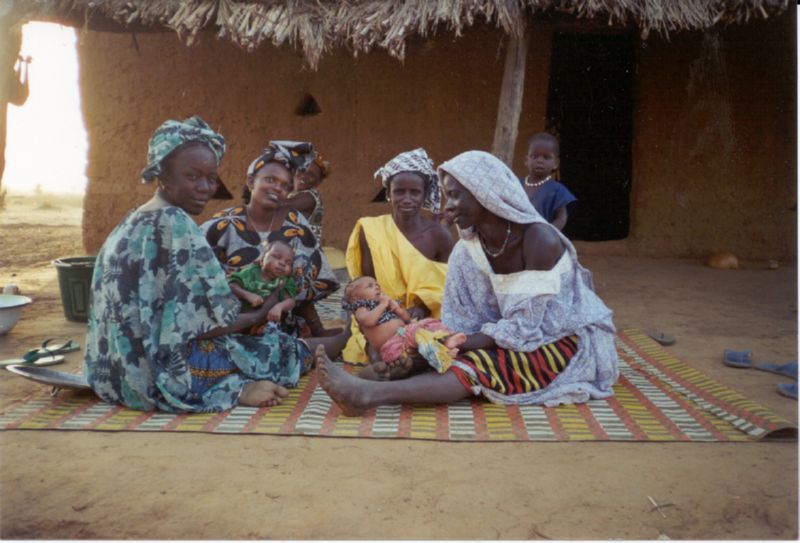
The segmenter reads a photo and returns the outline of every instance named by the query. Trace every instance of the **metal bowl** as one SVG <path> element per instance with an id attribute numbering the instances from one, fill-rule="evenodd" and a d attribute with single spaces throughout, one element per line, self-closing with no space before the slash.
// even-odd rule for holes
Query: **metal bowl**
<path id="1" fill-rule="evenodd" d="M 26 296 L 6 294 L 0 294 L 0 335 L 5 334 L 11 330 L 16 325 L 20 318 L 24 306 L 29 304 L 33 301 Z"/>

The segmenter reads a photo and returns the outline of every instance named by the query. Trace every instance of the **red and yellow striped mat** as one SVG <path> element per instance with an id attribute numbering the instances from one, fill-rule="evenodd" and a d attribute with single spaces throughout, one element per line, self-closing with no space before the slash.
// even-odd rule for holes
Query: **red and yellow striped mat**
<path id="1" fill-rule="evenodd" d="M 236 408 L 227 412 L 211 414 L 190 414 L 144 413 L 101 402 L 94 396 L 63 391 L 53 399 L 45 390 L 13 405 L 0 415 L 0 430 L 19 430 L 159 431 L 421 439 L 455 441 L 745 441 L 764 439 L 797 439 L 796 426 L 736 392 L 714 381 L 675 357 L 638 330 L 629 329 L 619 333 L 617 340 L 621 373 L 613 398 L 574 405 L 546 408 L 538 406 L 500 406 L 476 399 L 448 405 L 402 405 L 381 407 L 358 417 L 345 417 L 317 383 L 315 372 L 303 378 L 299 385 L 281 405 L 270 408 Z"/>

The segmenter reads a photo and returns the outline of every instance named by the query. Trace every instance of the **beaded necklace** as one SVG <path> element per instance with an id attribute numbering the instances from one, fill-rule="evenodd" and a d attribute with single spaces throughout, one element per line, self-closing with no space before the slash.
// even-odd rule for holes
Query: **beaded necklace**
<path id="1" fill-rule="evenodd" d="M 497 252 L 493 252 L 489 250 L 479 232 L 478 237 L 484 252 L 492 258 L 496 258 L 502 255 L 505 251 L 508 245 L 511 235 L 511 222 L 507 220 L 507 231 L 505 239 L 501 247 Z"/>
<path id="2" fill-rule="evenodd" d="M 540 181 L 531 183 L 529 180 L 530 176 L 526 176 L 524 180 L 524 184 L 529 187 L 539 187 L 543 185 L 552 178 L 552 176 L 548 176 L 544 179 Z"/>

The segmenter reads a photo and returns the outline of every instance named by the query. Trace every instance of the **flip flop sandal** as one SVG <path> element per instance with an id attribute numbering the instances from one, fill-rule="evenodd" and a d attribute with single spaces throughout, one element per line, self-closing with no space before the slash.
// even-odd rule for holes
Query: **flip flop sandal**
<path id="1" fill-rule="evenodd" d="M 660 344 L 664 346 L 668 346 L 672 345 L 676 343 L 676 338 L 669 334 L 661 332 L 651 332 L 647 335 Z"/>
<path id="2" fill-rule="evenodd" d="M 14 365 L 29 366 L 48 366 L 63 363 L 66 358 L 62 355 L 52 355 L 50 356 L 39 356 L 35 357 L 10 359 L 0 361 L 0 367 L 6 367 Z"/>
<path id="3" fill-rule="evenodd" d="M 782 383 L 777 385 L 777 392 L 782 395 L 796 400 L 798 399 L 798 386 L 796 382 L 791 384 L 787 383 Z"/>
<path id="4" fill-rule="evenodd" d="M 63 354 L 76 351 L 80 349 L 80 344 L 70 339 L 60 339 L 52 338 L 44 341 L 39 349 L 34 349 L 23 355 L 23 358 L 31 357 L 35 355 L 44 356 Z"/>
<path id="5" fill-rule="evenodd" d="M 772 373 L 792 378 L 796 380 L 798 379 L 798 362 L 789 362 L 791 363 L 779 364 L 766 363 L 754 366 L 753 369 Z"/>
<path id="6" fill-rule="evenodd" d="M 41 348 L 33 349 L 27 352 L 20 358 L 0 361 L 0 367 L 12 365 L 22 365 L 47 366 L 57 364 L 64 362 L 64 358 L 63 353 L 73 352 L 80 349 L 80 345 L 70 339 L 62 340 L 58 343 L 51 345 L 51 342 L 56 341 L 55 339 L 48 339 L 42 343 Z"/>
<path id="7" fill-rule="evenodd" d="M 730 367 L 745 369 L 749 369 L 753 367 L 752 358 L 752 351 L 737 351 L 726 349 L 725 348 L 723 358 L 723 364 Z"/>

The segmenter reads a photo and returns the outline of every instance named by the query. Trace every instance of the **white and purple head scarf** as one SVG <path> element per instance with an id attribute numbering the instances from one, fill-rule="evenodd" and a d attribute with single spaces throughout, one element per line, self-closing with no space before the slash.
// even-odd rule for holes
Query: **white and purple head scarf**
<path id="1" fill-rule="evenodd" d="M 515 174 L 499 159 L 488 152 L 475 150 L 462 153 L 440 165 L 438 169 L 439 176 L 443 178 L 445 174 L 451 175 L 475 197 L 482 206 L 495 215 L 517 224 L 528 224 L 536 222 L 546 222 L 533 206 Z M 469 231 L 461 231 L 467 237 L 472 237 L 473 233 Z"/>

